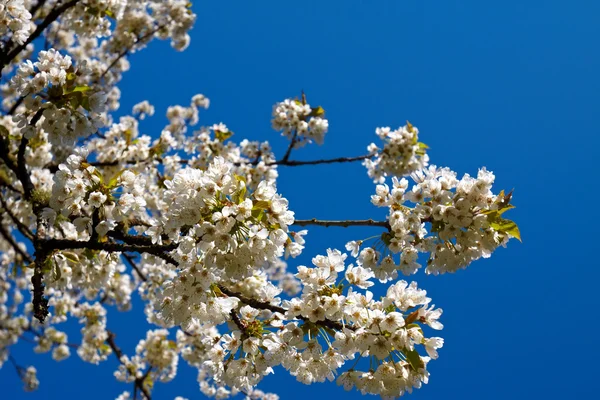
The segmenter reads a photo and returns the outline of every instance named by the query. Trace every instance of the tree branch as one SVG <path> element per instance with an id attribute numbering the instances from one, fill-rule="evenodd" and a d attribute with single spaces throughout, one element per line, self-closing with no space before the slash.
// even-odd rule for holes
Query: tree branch
<path id="1" fill-rule="evenodd" d="M 334 221 L 318 220 L 315 218 L 308 220 L 295 220 L 293 225 L 302 226 L 306 226 L 313 225 L 326 227 L 335 226 L 341 227 L 360 226 L 377 226 L 387 228 L 389 229 L 391 227 L 387 221 L 377 221 L 372 219 L 364 220 L 354 220 Z"/>
<path id="2" fill-rule="evenodd" d="M 14 248 L 15 252 L 19 254 L 23 259 L 29 263 L 33 262 L 32 258 L 25 252 L 20 248 L 18 244 L 4 225 L 0 222 L 0 236 L 4 237 L 5 240 Z"/>
<path id="3" fill-rule="evenodd" d="M 25 156 L 25 152 L 28 144 L 28 140 L 23 133 L 19 147 L 18 151 L 17 164 L 17 175 L 22 184 L 24 192 L 24 198 L 30 201 L 34 187 L 26 167 Z M 42 116 L 44 109 L 38 110 L 29 123 L 30 126 L 34 127 Z"/>
<path id="4" fill-rule="evenodd" d="M 156 245 L 126 244 L 110 242 L 83 241 L 63 239 L 46 239 L 41 241 L 41 246 L 47 251 L 56 250 L 79 249 L 104 250 L 110 252 L 126 252 L 149 253 L 160 257 L 163 256 L 169 256 L 163 253 L 177 248 L 178 244 L 174 243 L 166 245 Z"/>
<path id="5" fill-rule="evenodd" d="M 228 296 L 238 298 L 243 303 L 257 309 L 262 309 L 284 314 L 288 311 L 286 309 L 272 304 L 247 297 L 239 293 L 234 292 L 222 285 L 218 285 L 219 290 L 224 294 Z M 319 325 L 335 330 L 342 331 L 345 326 L 336 321 L 326 319 L 315 322 L 317 323 L 314 324 Z M 308 317 L 300 316 L 295 317 L 306 322 L 310 322 Z M 346 325 L 347 329 L 355 330 L 354 327 Z"/>
<path id="6" fill-rule="evenodd" d="M 41 23 L 37 25 L 36 29 L 27 39 L 24 43 L 10 50 L 13 44 L 12 37 L 5 47 L 6 51 L 4 54 L 0 55 L 0 78 L 2 75 L 2 69 L 32 42 L 41 35 L 48 26 L 55 21 L 66 11 L 77 4 L 81 0 L 71 0 L 52 10 Z"/>
<path id="7" fill-rule="evenodd" d="M 38 0 L 35 5 L 33 5 L 29 11 L 33 19 L 37 10 L 41 8 L 45 4 L 47 0 Z"/>
<path id="8" fill-rule="evenodd" d="M 106 340 L 106 342 L 113 352 L 118 359 L 120 364 L 125 365 L 121 359 L 124 355 L 121 349 L 117 345 L 115 341 L 116 335 L 111 331 L 107 330 L 108 337 Z M 151 396 L 147 389 L 144 385 L 144 381 L 148 375 L 151 371 L 152 367 L 150 367 L 141 378 L 136 378 L 134 382 L 134 390 L 139 389 L 143 394 L 147 400 L 151 400 Z"/>
<path id="9" fill-rule="evenodd" d="M 17 108 L 21 105 L 25 98 L 26 97 L 22 96 L 18 98 L 8 111 L 7 114 L 8 115 L 13 115 Z"/>
<path id="10" fill-rule="evenodd" d="M 291 152 L 297 141 L 297 136 L 298 138 L 297 131 L 298 130 L 294 130 L 294 132 L 292 138 L 288 147 L 281 161 L 282 163 L 286 163 L 288 160 L 291 154 Z"/>
<path id="11" fill-rule="evenodd" d="M 270 163 L 266 163 L 267 166 L 275 165 L 282 166 L 291 166 L 314 165 L 323 164 L 338 163 L 342 163 L 360 161 L 374 156 L 374 154 L 370 154 L 366 155 L 353 157 L 341 157 L 330 159 L 325 159 L 305 161 L 286 160 L 285 158 L 281 160 Z"/>
<path id="12" fill-rule="evenodd" d="M 135 262 L 134 258 L 126 253 L 122 253 L 121 255 L 128 263 L 134 270 L 138 275 L 142 281 L 146 282 L 148 280 L 147 277 L 143 274 L 141 270 Z"/>
<path id="13" fill-rule="evenodd" d="M 129 53 L 133 48 L 136 45 L 142 41 L 153 35 L 167 25 L 159 25 L 154 29 L 148 32 L 140 37 L 136 38 L 136 40 L 133 44 L 118 55 L 116 59 L 112 61 L 110 65 L 104 70 L 97 80 L 99 81 L 115 66 L 117 62 Z"/>
<path id="14" fill-rule="evenodd" d="M 34 237 L 33 232 L 22 222 L 15 216 L 9 208 L 1 193 L 0 194 L 0 202 L 2 206 L 2 209 L 6 212 L 17 227 L 17 228 L 25 237 L 31 241 L 33 241 Z"/>

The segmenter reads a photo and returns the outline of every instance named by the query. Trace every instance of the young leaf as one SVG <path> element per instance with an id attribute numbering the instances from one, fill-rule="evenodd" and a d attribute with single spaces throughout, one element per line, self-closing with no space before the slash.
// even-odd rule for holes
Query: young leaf
<path id="1" fill-rule="evenodd" d="M 501 218 L 497 218 L 496 222 L 490 222 L 490 226 L 497 231 L 505 233 L 512 237 L 513 237 L 521 241 L 520 232 L 517 225 L 514 221 L 506 219 Z"/>
<path id="2" fill-rule="evenodd" d="M 415 371 L 419 371 L 419 370 L 424 368 L 424 364 L 420 357 L 419 353 L 415 350 L 410 350 L 404 349 L 403 352 L 405 355 L 409 363 Z"/>
<path id="3" fill-rule="evenodd" d="M 223 131 L 215 130 L 215 136 L 218 141 L 223 142 L 232 136 L 233 136 L 233 132 L 229 131 Z"/>
<path id="4" fill-rule="evenodd" d="M 325 114 L 325 110 L 320 106 L 318 106 L 311 109 L 311 113 L 309 115 L 312 117 L 320 117 L 324 115 Z"/>

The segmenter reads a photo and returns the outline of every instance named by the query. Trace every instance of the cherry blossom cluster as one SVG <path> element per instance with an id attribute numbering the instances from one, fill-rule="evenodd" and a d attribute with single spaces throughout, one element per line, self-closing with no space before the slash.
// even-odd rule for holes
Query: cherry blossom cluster
<path id="1" fill-rule="evenodd" d="M 33 366 L 28 366 L 20 375 L 21 379 L 24 384 L 24 390 L 28 392 L 37 390 L 39 386 L 39 381 L 37 377 L 37 369 Z"/>
<path id="2" fill-rule="evenodd" d="M 274 155 L 268 142 L 249 141 L 245 139 L 238 144 L 228 139 L 234 134 L 222 123 L 206 127 L 202 127 L 194 132 L 192 138 L 188 138 L 185 144 L 185 151 L 191 156 L 188 165 L 205 170 L 215 157 L 221 157 L 234 166 L 235 173 L 245 178 L 247 187 L 254 191 L 261 181 L 275 182 L 278 176 Z M 181 161 L 176 156 L 170 164 L 174 166 Z"/>
<path id="3" fill-rule="evenodd" d="M 222 346 L 218 344 L 221 340 L 221 334 L 213 327 L 203 327 L 195 326 L 189 331 L 178 330 L 176 337 L 177 345 L 183 359 L 191 365 L 198 369 L 198 376 L 200 384 L 200 390 L 206 397 L 213 397 L 217 399 L 226 399 L 240 394 L 240 390 L 235 387 L 230 387 L 224 386 L 213 379 L 214 375 L 211 371 L 213 370 L 215 357 L 219 357 L 219 353 L 224 351 Z M 278 396 L 271 393 L 265 393 L 257 388 L 253 388 L 248 391 L 244 391 L 248 398 L 259 400 L 279 400 Z"/>
<path id="4" fill-rule="evenodd" d="M 394 178 L 391 190 L 387 184 L 377 185 L 376 192 L 371 198 L 373 205 L 389 208 L 388 222 L 390 230 L 379 237 L 385 248 L 383 254 L 370 245 L 361 249 L 363 241 L 351 241 L 345 246 L 357 259 L 357 263 L 372 271 L 382 283 L 396 278 L 399 270 L 405 275 L 415 274 L 421 266 L 418 261 L 418 253 L 428 253 L 426 272 L 432 274 L 452 272 L 465 268 L 480 257 L 488 258 L 499 245 L 505 246 L 511 237 L 520 238 L 518 229 L 514 222 L 502 218 L 501 214 L 514 207 L 509 204 L 511 195 L 495 195 L 491 190 L 495 175 L 482 167 L 475 178 L 467 174 L 459 181 L 455 173 L 447 168 L 430 167 L 414 172 L 411 176 L 415 183 L 409 191 L 409 180 Z M 399 264 L 392 256 L 399 253 L 400 257 Z"/>
<path id="5" fill-rule="evenodd" d="M 52 358 L 56 361 L 62 361 L 70 356 L 70 349 L 67 343 L 68 338 L 65 333 L 57 330 L 53 327 L 50 327 L 44 330 L 43 334 L 36 337 L 37 345 L 33 350 L 37 353 L 46 353 L 52 350 Z"/>
<path id="6" fill-rule="evenodd" d="M 367 148 L 370 154 L 376 154 L 373 159 L 369 158 L 364 160 L 363 164 L 367 169 L 369 177 L 373 179 L 375 183 L 384 183 L 387 176 L 404 176 L 428 166 L 429 157 L 426 153 L 427 146 L 418 141 L 418 129 L 411 124 L 407 122 L 407 125 L 401 127 L 396 130 L 386 127 L 376 129 L 376 134 L 384 142 L 382 150 L 375 143 L 371 143 Z"/>
<path id="7" fill-rule="evenodd" d="M 328 130 L 328 120 L 323 117 L 325 112 L 322 107 L 311 107 L 303 97 L 302 101 L 298 100 L 288 99 L 276 104 L 273 109 L 272 118 L 272 125 L 275 130 L 282 131 L 282 135 L 287 137 L 293 140 L 293 147 L 298 148 L 314 141 L 319 145 L 323 144 L 325 135 Z"/>
<path id="8" fill-rule="evenodd" d="M 0 36 L 3 36 L 10 32 L 12 33 L 12 40 L 21 45 L 29 36 L 31 25 L 31 15 L 27 8 L 25 7 L 24 0 L 0 0 Z"/>
<path id="9" fill-rule="evenodd" d="M 67 12 L 64 19 L 65 29 L 69 30 L 83 37 L 106 37 L 111 35 L 111 19 L 120 20 L 123 16 L 125 8 L 132 1 L 124 0 L 80 0 L 71 8 Z"/>
<path id="10" fill-rule="evenodd" d="M 219 336 L 216 331 L 203 328 L 200 340 L 192 333 L 178 332 L 178 340 L 183 340 L 187 347 L 185 358 L 193 356 L 197 367 L 213 381 L 211 393 L 216 393 L 223 385 L 246 392 L 250 391 L 277 366 L 282 366 L 301 382 L 307 384 L 336 380 L 347 389 L 355 386 L 365 393 L 378 394 L 387 398 L 397 397 L 428 382 L 427 362 L 438 357 L 437 351 L 443 344 L 443 338 L 424 336 L 423 326 L 438 330 L 444 327 L 438 320 L 443 310 L 431 306 L 425 291 L 418 289 L 415 283 L 400 281 L 389 287 L 386 296 L 379 301 L 374 300 L 372 292 L 359 293 L 353 289 L 372 286 L 371 274 L 359 267 L 344 266 L 345 255 L 336 250 L 329 250 L 327 256 L 318 256 L 313 259 L 314 268 L 300 267 L 297 275 L 302 282 L 304 289 L 301 297 L 282 302 L 285 308 L 267 305 L 275 303 L 276 297 L 269 302 L 244 306 L 244 296 L 232 309 L 231 333 Z M 359 360 L 363 357 L 377 360 L 378 371 L 360 372 L 353 367 L 342 373 L 338 370 L 349 360 Z M 216 299 L 224 295 L 223 291 L 215 289 Z M 428 356 L 418 354 L 419 345 Z M 347 288 L 341 283 L 348 280 Z"/>
<path id="11" fill-rule="evenodd" d="M 55 50 L 51 49 L 39 53 L 38 60 L 35 64 L 28 60 L 20 65 L 16 73 L 11 80 L 11 84 L 19 95 L 25 97 L 24 103 L 32 113 L 39 113 L 43 116 L 42 127 L 48 134 L 48 140 L 53 144 L 72 145 L 78 137 L 86 137 L 95 132 L 105 124 L 101 114 L 106 111 L 106 94 L 101 91 L 93 91 L 89 86 L 78 86 L 77 82 L 82 75 L 87 75 L 89 71 L 84 64 L 75 69 L 70 56 L 64 56 Z M 32 118 L 29 122 L 26 114 L 19 114 L 12 117 L 22 129 L 22 133 L 28 138 L 34 137 L 36 120 Z"/>
<path id="12" fill-rule="evenodd" d="M 168 338 L 169 331 L 162 329 L 147 332 L 146 339 L 140 341 L 136 347 L 136 355 L 140 358 L 144 369 L 146 362 L 151 369 L 150 373 L 154 381 L 167 382 L 171 380 L 175 377 L 179 358 L 176 343 Z"/>
<path id="13" fill-rule="evenodd" d="M 98 364 L 102 361 L 105 361 L 113 351 L 106 343 L 109 337 L 106 327 L 106 310 L 100 303 L 82 303 L 71 309 L 71 313 L 81 321 L 84 325 L 81 330 L 82 338 L 82 344 L 77 348 L 77 353 L 82 360 L 94 364 Z"/>
<path id="14" fill-rule="evenodd" d="M 297 241 L 292 241 L 292 237 L 301 238 L 300 234 L 288 235 L 288 226 L 294 222 L 293 212 L 289 211 L 287 200 L 276 193 L 275 186 L 263 180 L 253 192 L 248 191 L 243 178 L 232 173 L 230 166 L 218 156 L 206 171 L 189 168 L 183 169 L 170 180 L 165 181 L 163 200 L 170 207 L 160 220 L 154 220 L 147 232 L 155 243 L 162 243 L 163 236 L 178 240 L 179 245 L 174 255 L 181 270 L 176 280 L 166 283 L 161 293 L 160 314 L 168 324 L 188 326 L 195 323 L 212 323 L 217 324 L 225 322 L 236 302 L 231 299 L 215 298 L 210 287 L 221 281 L 238 281 L 252 277 L 264 266 L 277 261 L 287 250 L 292 257 L 298 256 L 304 247 Z"/>
<path id="15" fill-rule="evenodd" d="M 88 142 L 87 149 L 89 153 L 95 153 L 97 162 L 121 164 L 125 165 L 150 159 L 157 147 L 152 147 L 158 144 L 157 140 L 153 142 L 151 137 L 147 135 L 140 135 L 138 119 L 128 116 L 122 116 L 118 122 L 114 122 L 104 134 L 102 138 L 94 138 Z M 135 168 L 130 169 L 135 170 Z"/>
<path id="16" fill-rule="evenodd" d="M 200 126 L 200 110 L 209 108 L 210 100 L 203 94 L 194 95 L 188 105 L 156 109 L 148 100 L 138 99 L 130 114 L 119 112 L 121 75 L 130 68 L 128 56 L 145 48 L 153 39 L 169 40 L 177 51 L 189 47 L 189 32 L 196 18 L 187 0 L 50 0 L 46 1 L 0 0 L 0 90 L 3 98 L 0 119 L 0 366 L 14 366 L 28 391 L 38 388 L 37 369 L 16 359 L 15 345 L 31 343 L 35 353 L 49 353 L 56 362 L 76 354 L 84 362 L 99 364 L 113 357 L 118 363 L 114 378 L 130 386 L 117 399 L 151 398 L 155 383 L 172 381 L 184 363 L 197 370 L 198 389 L 206 396 L 222 399 L 243 395 L 248 399 L 276 400 L 279 396 L 259 389 L 265 376 L 286 371 L 304 385 L 335 380 L 339 386 L 388 399 L 405 395 L 429 382 L 428 362 L 437 358 L 445 340 L 430 332 L 442 330 L 441 312 L 415 283 L 398 280 L 399 274 L 413 275 L 426 264 L 425 272 L 435 275 L 464 268 L 520 235 L 516 224 L 503 216 L 511 209 L 512 193 L 492 192 L 494 175 L 482 167 L 476 176 L 464 175 L 460 180 L 451 169 L 430 166 L 426 148 L 411 123 L 397 129 L 376 128 L 381 145 L 370 144 L 367 155 L 304 161 L 295 160 L 296 150 L 308 143 L 322 144 L 329 127 L 323 107 L 308 104 L 305 97 L 281 101 L 273 106 L 271 126 L 289 140 L 286 153 L 277 155 L 270 143 L 236 137 L 225 122 L 215 121 Z M 299 220 L 286 197 L 277 190 L 280 173 L 288 167 L 361 161 L 377 185 L 371 203 L 388 211 L 386 220 Z M 312 259 L 312 267 L 298 264 L 310 226 L 369 226 L 381 229 L 376 236 L 347 242 L 347 254 L 332 248 Z M 115 312 L 143 310 L 149 325 L 135 348 L 119 347 L 110 316 Z M 168 123 L 161 129 L 145 132 L 145 119 L 165 113 Z M 80 333 L 66 322 L 79 321 Z"/>
<path id="17" fill-rule="evenodd" d="M 155 111 L 155 110 L 154 106 L 150 104 L 147 100 L 146 100 L 139 103 L 134 106 L 132 111 L 134 115 L 138 115 L 137 116 L 140 120 L 144 120 L 147 116 L 153 116 Z"/>

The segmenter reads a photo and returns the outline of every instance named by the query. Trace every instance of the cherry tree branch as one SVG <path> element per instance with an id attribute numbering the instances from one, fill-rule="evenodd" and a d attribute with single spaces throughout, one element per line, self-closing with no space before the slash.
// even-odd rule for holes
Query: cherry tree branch
<path id="1" fill-rule="evenodd" d="M 364 220 L 343 220 L 339 221 L 327 220 L 318 220 L 315 218 L 308 220 L 295 220 L 293 225 L 302 226 L 306 226 L 313 225 L 326 227 L 335 226 L 341 227 L 360 226 L 377 226 L 387 228 L 389 229 L 391 227 L 387 221 L 377 221 L 372 219 Z"/>
<path id="2" fill-rule="evenodd" d="M 9 208 L 2 194 L 0 192 L 0 202 L 2 206 L 2 210 L 8 215 L 15 224 L 17 228 L 25 237 L 31 241 L 34 239 L 34 235 L 31 231 L 24 223 L 19 220 Z"/>
<path id="3" fill-rule="evenodd" d="M 148 280 L 136 263 L 133 257 L 126 253 L 122 253 L 121 255 L 133 269 L 137 274 L 141 280 L 145 282 Z"/>
<path id="4" fill-rule="evenodd" d="M 287 162 L 291 154 L 291 152 L 297 141 L 298 134 L 297 136 L 297 130 L 294 130 L 294 132 L 292 138 L 288 147 L 281 161 L 282 162 Z"/>
<path id="5" fill-rule="evenodd" d="M 139 43 L 150 37 L 162 29 L 167 25 L 165 24 L 158 26 L 154 29 L 139 37 L 137 37 L 135 42 L 131 46 L 127 48 L 118 55 L 116 59 L 112 61 L 110 65 L 104 70 L 97 80 L 100 81 L 116 64 L 120 60 L 127 55 L 128 55 L 131 50 Z"/>
<path id="6" fill-rule="evenodd" d="M 283 159 L 276 161 L 265 163 L 266 166 L 289 166 L 291 167 L 307 165 L 314 165 L 338 163 L 344 163 L 360 161 L 373 157 L 376 154 L 368 154 L 366 155 L 351 157 L 340 157 L 329 159 L 307 160 L 308 161 L 296 160 L 285 160 Z M 89 163 L 90 165 L 98 167 L 113 166 L 119 165 L 122 161 L 120 160 L 115 160 L 100 162 L 98 161 Z M 249 162 L 236 162 L 235 165 L 239 166 L 247 164 L 252 165 L 257 165 L 260 161 L 257 159 Z M 130 164 L 134 165 L 149 161 L 149 159 L 143 160 L 131 160 L 125 161 L 125 164 Z M 187 164 L 191 162 L 191 160 L 186 159 L 182 159 L 178 162 L 182 164 Z"/>
<path id="7" fill-rule="evenodd" d="M 250 306 L 256 309 L 268 310 L 274 312 L 280 313 L 285 315 L 287 313 L 286 309 L 272 304 L 247 297 L 239 293 L 233 291 L 222 285 L 218 285 L 219 290 L 224 294 L 230 297 L 238 298 L 242 303 Z M 325 319 L 316 322 L 315 324 L 335 330 L 342 331 L 344 327 L 344 325 L 336 321 Z M 297 318 L 306 322 L 310 322 L 308 318 L 300 315 L 295 318 Z M 354 330 L 356 329 L 351 326 L 346 325 L 347 328 Z"/>
<path id="8" fill-rule="evenodd" d="M 19 147 L 18 151 L 17 162 L 17 175 L 22 184 L 24 192 L 24 198 L 30 201 L 34 187 L 27 169 L 25 158 L 25 152 L 29 141 L 23 133 Z M 34 127 L 42 116 L 44 109 L 38 110 L 29 123 L 30 126 Z"/>
<path id="9" fill-rule="evenodd" d="M 38 9 L 40 9 L 45 4 L 47 0 L 38 0 L 35 5 L 33 5 L 29 11 L 32 16 L 33 19 L 34 17 L 34 16 Z"/>
<path id="10" fill-rule="evenodd" d="M 41 23 L 37 26 L 35 30 L 27 39 L 23 44 L 17 46 L 11 50 L 13 43 L 11 38 L 5 47 L 6 51 L 0 56 L 0 78 L 2 75 L 2 69 L 32 42 L 41 35 L 46 28 L 60 17 L 66 11 L 77 4 L 81 0 L 71 0 L 64 3 L 51 11 Z"/>
<path id="11" fill-rule="evenodd" d="M 106 340 L 106 342 L 113 352 L 117 358 L 120 364 L 125 365 L 125 363 L 121 360 L 124 355 L 122 351 L 117 345 L 115 341 L 116 335 L 111 331 L 107 330 L 108 337 Z M 137 393 L 138 388 L 148 400 L 151 400 L 151 396 L 144 384 L 144 380 L 146 379 L 152 368 L 150 367 L 145 373 L 142 377 L 135 379 L 134 384 L 134 389 Z"/>
<path id="12" fill-rule="evenodd" d="M 279 313 L 284 315 L 288 312 L 285 308 L 262 301 L 254 299 L 233 291 L 222 285 L 217 285 L 220 291 L 227 296 L 238 298 L 242 303 L 250 306 L 256 309 L 261 309 Z M 342 332 L 344 325 L 336 321 L 325 319 L 326 320 L 319 321 L 315 324 Z M 138 273 L 143 281 L 147 281 L 147 277 L 142 274 L 139 268 L 131 256 L 124 254 L 124 256 L 133 269 Z M 233 309 L 230 313 L 232 320 L 241 331 L 244 332 L 245 327 L 236 312 Z M 298 319 L 305 321 L 305 322 L 310 320 L 306 317 L 302 316 L 297 316 Z M 353 326 L 345 326 L 352 330 L 356 330 Z M 177 261 L 173 259 L 173 265 L 178 265 Z"/>
<path id="13" fill-rule="evenodd" d="M 341 157 L 330 159 L 324 159 L 304 161 L 288 160 L 284 159 L 270 163 L 266 163 L 267 166 L 275 165 L 282 166 L 291 166 L 314 165 L 336 163 L 342 163 L 360 161 L 370 158 L 374 156 L 374 154 L 369 154 L 367 155 L 352 157 Z"/>
<path id="14" fill-rule="evenodd" d="M 246 333 L 246 328 L 245 324 L 241 321 L 237 313 L 233 308 L 230 313 L 230 317 L 237 327 L 243 334 Z"/>
<path id="15" fill-rule="evenodd" d="M 23 102 L 25 98 L 24 96 L 20 96 L 11 107 L 8 111 L 7 114 L 8 115 L 13 115 L 14 113 L 17 109 Z"/>
<path id="16" fill-rule="evenodd" d="M 0 158 L 9 169 L 18 177 L 19 173 L 18 172 L 17 166 L 10 156 L 9 144 L 8 143 L 9 138 L 4 139 L 0 134 Z M 6 186 L 13 189 L 12 184 L 10 187 L 8 183 L 6 184 L 2 183 Z M 16 189 L 13 190 L 17 191 Z"/>
<path id="17" fill-rule="evenodd" d="M 40 242 L 41 244 L 46 251 L 56 250 L 79 249 L 103 250 L 110 252 L 128 252 L 147 253 L 159 256 L 166 256 L 165 251 L 170 251 L 176 249 L 178 245 L 176 243 L 165 245 L 160 245 L 156 244 L 152 245 L 142 244 L 134 244 L 107 242 L 83 241 L 64 239 L 45 239 Z"/>
<path id="18" fill-rule="evenodd" d="M 23 259 L 29 263 L 33 262 L 32 258 L 24 251 L 22 250 L 11 234 L 1 222 L 0 224 L 0 236 L 1 236 L 12 246 L 16 253 L 18 253 Z"/>

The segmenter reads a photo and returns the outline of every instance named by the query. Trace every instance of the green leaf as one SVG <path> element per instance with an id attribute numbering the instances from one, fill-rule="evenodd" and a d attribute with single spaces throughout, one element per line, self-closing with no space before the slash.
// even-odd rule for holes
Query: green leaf
<path id="1" fill-rule="evenodd" d="M 501 218 L 497 218 L 494 222 L 490 222 L 490 226 L 497 231 L 508 234 L 508 235 L 517 239 L 522 242 L 519 229 L 517 225 L 514 221 L 506 219 Z"/>
<path id="2" fill-rule="evenodd" d="M 69 261 L 73 262 L 74 263 L 79 263 L 79 256 L 76 254 L 72 252 L 63 251 L 61 254 Z"/>
<path id="3" fill-rule="evenodd" d="M 82 105 L 83 101 L 88 99 L 83 97 L 82 92 L 74 92 L 70 93 L 67 99 L 67 100 L 73 109 L 77 109 L 80 105 Z"/>
<path id="4" fill-rule="evenodd" d="M 235 180 L 239 182 L 243 182 L 246 183 L 246 179 L 245 177 L 240 175 L 234 174 L 234 176 Z"/>
<path id="5" fill-rule="evenodd" d="M 424 364 L 420 357 L 419 353 L 415 350 L 411 350 L 403 349 L 403 352 L 407 359 L 407 360 L 414 370 L 417 371 L 424 368 Z"/>
<path id="6" fill-rule="evenodd" d="M 419 148 L 424 150 L 429 149 L 429 146 L 422 142 L 418 142 L 417 145 Z"/>
<path id="7" fill-rule="evenodd" d="M 63 93 L 64 95 L 68 95 L 74 93 L 83 93 L 88 91 L 92 89 L 91 87 L 85 85 L 82 85 L 78 86 L 73 87 L 75 88 L 69 89 L 64 88 Z"/>
<path id="8" fill-rule="evenodd" d="M 395 312 L 396 310 L 396 308 L 394 304 L 392 304 L 390 305 L 384 309 L 384 312 L 387 313 Z"/>
<path id="9" fill-rule="evenodd" d="M 253 207 L 253 209 L 268 209 L 270 206 L 270 201 L 261 201 L 254 202 Z"/>
<path id="10" fill-rule="evenodd" d="M 56 261 L 53 262 L 52 271 L 52 276 L 54 281 L 56 281 L 60 280 L 62 275 L 61 270 L 61 269 Z"/>
<path id="11" fill-rule="evenodd" d="M 83 97 L 83 98 L 80 104 L 83 108 L 89 112 L 91 111 L 90 104 L 89 106 L 89 101 L 88 97 Z"/>
<path id="12" fill-rule="evenodd" d="M 487 215 L 488 215 L 488 220 L 493 221 L 498 219 L 505 212 L 516 207 L 510 204 L 508 204 L 503 207 L 496 210 L 487 210 L 482 212 L 482 214 Z"/>
<path id="13" fill-rule="evenodd" d="M 421 332 L 419 333 L 423 334 L 423 331 L 420 325 L 415 323 L 412 323 L 405 326 L 406 329 L 416 328 Z"/>
<path id="14" fill-rule="evenodd" d="M 251 213 L 252 217 L 253 217 L 259 222 L 261 221 L 264 216 L 264 210 L 260 209 L 253 209 Z"/>
<path id="15" fill-rule="evenodd" d="M 107 9 L 104 12 L 107 16 L 113 19 L 115 19 L 115 15 L 114 14 L 111 10 Z"/>
<path id="16" fill-rule="evenodd" d="M 320 117 L 324 115 L 325 114 L 325 110 L 320 106 L 318 106 L 311 109 L 311 113 L 309 115 L 312 117 Z"/>
<path id="17" fill-rule="evenodd" d="M 243 188 L 237 191 L 232 195 L 232 199 L 236 204 L 240 204 L 245 200 L 246 192 L 246 187 L 243 187 Z"/>
<path id="18" fill-rule="evenodd" d="M 108 188 L 111 189 L 116 187 L 118 182 L 119 177 L 127 170 L 124 169 L 120 171 L 115 175 L 115 176 L 111 178 L 108 184 Z"/>
<path id="19" fill-rule="evenodd" d="M 215 136 L 218 141 L 223 142 L 232 136 L 233 136 L 234 133 L 230 131 L 223 131 L 215 130 Z"/>

